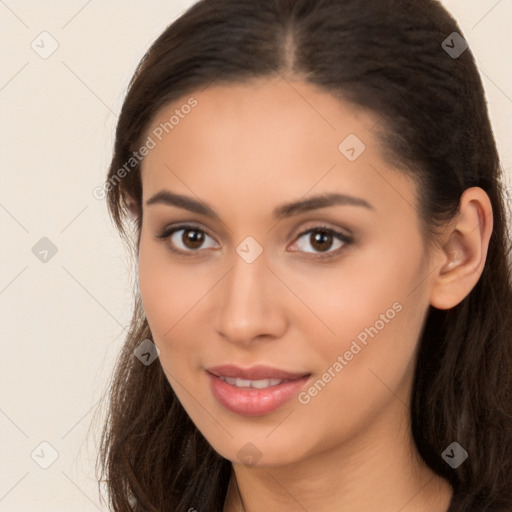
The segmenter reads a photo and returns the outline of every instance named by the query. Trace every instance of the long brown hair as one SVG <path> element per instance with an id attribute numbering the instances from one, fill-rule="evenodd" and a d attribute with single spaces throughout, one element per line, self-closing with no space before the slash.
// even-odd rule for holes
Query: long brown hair
<path id="1" fill-rule="evenodd" d="M 455 490 L 450 512 L 474 511 L 483 512 L 512 511 L 512 289 L 502 171 L 487 111 L 483 86 L 470 48 L 465 49 L 462 30 L 448 12 L 436 0 L 200 0 L 171 24 L 151 46 L 132 77 L 118 122 L 113 157 L 105 184 L 109 213 L 136 256 L 142 216 L 142 190 L 138 163 L 130 160 L 143 143 L 142 137 L 154 115 L 168 103 L 216 83 L 238 83 L 261 77 L 298 76 L 377 115 L 380 120 L 376 133 L 384 143 L 389 161 L 412 176 L 420 186 L 419 212 L 429 234 L 456 214 L 461 193 L 470 186 L 482 187 L 492 202 L 494 224 L 486 264 L 478 283 L 461 303 L 449 310 L 429 309 L 420 341 L 411 405 L 413 437 L 421 456 L 435 472 L 448 480 Z M 110 507 L 117 512 L 138 510 L 185 512 L 194 507 L 204 511 L 222 511 L 231 471 L 231 462 L 217 454 L 194 425 L 173 392 L 158 361 L 146 367 L 134 355 L 134 349 L 151 335 L 140 298 L 136 293 L 132 322 L 112 380 L 107 420 L 102 433 L 100 458 L 101 478 L 107 485 Z M 455 440 L 469 453 L 468 460 L 453 470 L 440 455 Z M 129 208 L 137 221 L 130 225 Z"/>

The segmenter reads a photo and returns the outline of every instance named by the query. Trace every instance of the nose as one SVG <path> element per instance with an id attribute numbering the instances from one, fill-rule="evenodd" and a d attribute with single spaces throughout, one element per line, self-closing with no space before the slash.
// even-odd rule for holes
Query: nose
<path id="1" fill-rule="evenodd" d="M 267 267 L 267 262 L 263 254 L 250 264 L 235 253 L 233 260 L 233 266 L 221 283 L 219 294 L 215 298 L 215 329 L 219 334 L 232 343 L 250 345 L 257 339 L 276 339 L 282 336 L 287 327 L 287 322 L 284 303 L 284 293 L 281 283 Z"/>

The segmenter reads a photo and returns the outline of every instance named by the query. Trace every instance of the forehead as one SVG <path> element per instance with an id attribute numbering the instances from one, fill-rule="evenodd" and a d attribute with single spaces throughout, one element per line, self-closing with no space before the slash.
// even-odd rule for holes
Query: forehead
<path id="1" fill-rule="evenodd" d="M 249 167 L 252 161 L 279 162 L 279 158 L 285 155 L 292 161 L 302 157 L 313 158 L 317 164 L 322 157 L 330 160 L 339 153 L 338 145 L 347 135 L 352 134 L 365 141 L 367 154 L 376 141 L 371 129 L 376 123 L 375 116 L 338 99 L 308 83 L 300 82 L 288 82 L 282 79 L 260 79 L 243 84 L 217 85 L 184 97 L 161 109 L 157 114 L 147 131 L 159 144 L 146 159 L 150 166 L 150 161 L 161 156 L 172 157 L 172 153 L 180 153 L 201 146 L 202 152 L 189 153 L 188 157 L 197 161 L 206 155 L 209 159 L 246 161 L 245 167 Z"/>
<path id="2" fill-rule="evenodd" d="M 305 82 L 289 82 L 279 78 L 258 80 L 242 84 L 216 85 L 184 97 L 161 109 L 152 121 L 144 136 L 153 139 L 154 146 L 144 159 L 142 166 L 143 195 L 145 199 L 163 188 L 200 197 L 212 197 L 211 203 L 239 202 L 247 207 L 253 202 L 278 204 L 285 199 L 295 199 L 314 192 L 338 191 L 376 200 L 397 200 L 397 187 L 412 201 L 410 181 L 384 163 L 378 140 L 372 130 L 379 120 L 376 116 Z M 390 180 L 397 182 L 390 186 L 384 183 Z"/>

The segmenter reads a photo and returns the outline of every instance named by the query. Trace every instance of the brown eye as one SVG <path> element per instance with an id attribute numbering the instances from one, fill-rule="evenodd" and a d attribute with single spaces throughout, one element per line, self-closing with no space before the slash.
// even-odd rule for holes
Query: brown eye
<path id="1" fill-rule="evenodd" d="M 182 241 L 185 246 L 190 249 L 197 249 L 203 244 L 204 240 L 204 233 L 199 230 L 195 229 L 183 229 Z"/>
<path id="2" fill-rule="evenodd" d="M 328 250 L 331 246 L 333 242 L 333 238 L 332 234 L 324 231 L 317 231 L 319 230 L 310 233 L 310 242 L 312 246 L 317 250 L 321 252 Z"/>
<path id="3" fill-rule="evenodd" d="M 216 243 L 205 231 L 192 225 L 183 225 L 166 228 L 163 232 L 157 236 L 158 239 L 165 240 L 171 250 L 178 253 L 197 253 L 202 252 L 200 249 L 215 247 Z M 204 245 L 208 243 L 208 239 L 210 239 L 209 245 Z"/>
<path id="4" fill-rule="evenodd" d="M 352 243 L 352 237 L 326 227 L 319 226 L 301 233 L 298 237 L 294 245 L 298 248 L 299 252 L 309 253 L 321 257 L 325 256 L 328 257 L 335 256 L 347 246 Z M 308 244 L 311 250 L 308 249 Z M 297 249 L 292 250 L 297 252 Z"/>

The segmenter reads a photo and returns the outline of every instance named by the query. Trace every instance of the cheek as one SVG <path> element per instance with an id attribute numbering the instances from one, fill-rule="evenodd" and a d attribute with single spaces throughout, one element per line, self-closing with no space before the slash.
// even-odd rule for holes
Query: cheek
<path id="1" fill-rule="evenodd" d="M 361 313 L 357 307 L 338 311 L 339 323 L 333 323 L 337 336 L 317 338 L 311 357 L 319 357 L 323 363 L 318 366 L 318 375 L 298 397 L 298 415 L 294 416 L 299 432 L 310 432 L 313 425 L 321 425 L 321 434 L 317 435 L 319 445 L 327 449 L 339 439 L 349 439 L 369 426 L 380 413 L 389 408 L 407 406 L 409 389 L 414 368 L 414 356 L 421 320 L 415 301 L 405 300 L 393 302 L 394 293 L 388 298 L 376 297 L 366 302 L 366 315 Z"/>
<path id="2" fill-rule="evenodd" d="M 186 360 L 190 351 L 194 351 L 193 347 L 187 347 L 191 350 L 183 350 L 184 346 L 180 340 L 190 341 L 180 335 L 180 329 L 183 325 L 182 320 L 190 308 L 189 304 L 194 297 L 187 296 L 193 294 L 191 287 L 192 282 L 185 277 L 182 272 L 176 271 L 166 258 L 159 244 L 147 243 L 142 236 L 139 251 L 138 271 L 139 289 L 146 317 L 152 334 L 152 338 L 155 344 L 160 350 L 159 361 L 168 380 L 180 400 L 187 398 L 180 396 L 180 382 L 187 382 L 185 378 L 188 366 Z M 186 387 L 190 387 L 189 381 Z"/>
<path id="3" fill-rule="evenodd" d="M 171 263 L 171 258 L 163 242 L 156 243 L 148 238 L 143 232 L 140 243 L 138 263 L 138 277 L 140 293 L 147 319 L 156 342 L 161 341 L 169 336 L 176 325 L 187 313 L 199 299 L 203 287 L 198 280 L 191 278 L 192 268 L 185 265 L 179 266 Z"/>
<path id="4" fill-rule="evenodd" d="M 191 263 L 177 263 L 170 254 L 164 243 L 156 243 L 143 234 L 140 243 L 138 263 L 138 274 L 139 288 L 145 314 L 155 343 L 160 350 L 160 360 L 169 377 L 173 375 L 185 378 L 191 370 L 199 367 L 199 359 L 204 350 L 204 340 L 212 338 L 208 329 L 211 324 L 207 319 L 197 320 L 204 306 L 210 299 L 209 295 L 214 289 L 216 284 L 222 276 L 221 270 L 213 273 L 211 266 Z"/>
<path id="5" fill-rule="evenodd" d="M 363 389 L 374 389 L 379 376 L 390 388 L 398 387 L 403 377 L 410 369 L 428 305 L 427 285 L 422 282 L 429 272 L 422 264 L 422 245 L 420 239 L 409 238 L 405 243 L 398 238 L 390 236 L 395 242 L 378 244 L 378 249 L 368 249 L 358 252 L 357 257 L 349 258 L 335 270 L 316 272 L 314 280 L 303 281 L 299 294 L 308 298 L 308 303 L 318 316 L 308 315 L 308 320 L 298 320 L 310 334 L 309 338 L 319 340 L 311 349 L 324 363 L 323 371 L 331 372 L 324 377 L 334 383 L 329 385 L 333 390 L 339 386 L 339 392 L 344 394 L 350 381 L 350 397 L 363 396 Z M 343 377 L 331 378 L 332 373 Z"/>
<path id="6" fill-rule="evenodd" d="M 422 296 L 422 288 L 417 286 L 429 272 L 422 268 L 421 258 L 422 253 L 420 241 L 416 244 L 411 238 L 402 248 L 397 234 L 389 237 L 390 242 L 383 240 L 355 250 L 336 265 L 325 267 L 310 267 L 303 269 L 280 269 L 285 281 L 291 285 L 298 296 L 303 298 L 313 314 L 304 315 L 304 307 L 298 307 L 302 315 L 294 317 L 294 322 L 310 331 L 314 328 L 324 340 L 333 340 L 321 345 L 327 349 L 348 347 L 353 339 L 359 337 L 362 341 L 369 336 L 366 329 L 374 326 L 381 333 L 398 330 L 400 325 L 417 323 L 425 307 L 426 297 Z"/>
<path id="7" fill-rule="evenodd" d="M 162 263 L 161 259 L 156 252 L 149 244 L 145 243 L 143 235 L 140 244 L 138 266 L 138 276 L 139 288 L 144 309 L 147 319 L 156 342 L 172 325 L 172 311 L 175 311 L 177 306 L 176 295 L 173 290 L 169 285 L 168 269 Z M 172 281 L 173 287 L 178 284 Z"/>
<path id="8" fill-rule="evenodd" d="M 187 311 L 186 306 L 189 301 L 186 295 L 190 292 L 190 287 L 184 285 L 183 273 L 173 271 L 173 267 L 161 256 L 162 249 L 151 243 L 146 244 L 142 237 L 140 246 L 138 268 L 139 289 L 144 310 L 152 335 L 153 341 L 160 350 L 160 362 L 168 377 L 175 374 L 175 370 L 170 364 L 179 362 L 179 342 L 171 340 L 178 340 L 176 334 L 180 326 L 180 318 L 183 318 Z"/>

